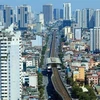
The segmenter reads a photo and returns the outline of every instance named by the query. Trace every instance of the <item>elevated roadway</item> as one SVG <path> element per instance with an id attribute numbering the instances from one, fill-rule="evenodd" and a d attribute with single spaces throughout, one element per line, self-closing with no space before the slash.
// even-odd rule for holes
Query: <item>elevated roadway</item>
<path id="1" fill-rule="evenodd" d="M 57 64 L 56 63 L 52 63 L 51 65 L 53 74 L 52 75 L 52 82 L 54 87 L 57 92 L 62 98 L 62 100 L 71 100 L 71 98 L 68 93 L 61 79 L 57 68 Z M 51 52 L 50 57 L 55 57 L 55 49 L 56 35 L 56 31 L 54 31 L 53 36 L 52 44 L 51 48 Z"/>

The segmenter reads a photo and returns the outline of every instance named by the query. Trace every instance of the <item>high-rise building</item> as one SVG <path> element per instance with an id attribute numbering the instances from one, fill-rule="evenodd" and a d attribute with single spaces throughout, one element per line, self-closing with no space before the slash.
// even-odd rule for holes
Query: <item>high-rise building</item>
<path id="1" fill-rule="evenodd" d="M 0 100 L 21 100 L 22 85 L 21 84 L 21 71 L 22 67 L 21 54 L 22 53 L 21 50 L 21 32 L 19 31 L 14 31 L 13 28 L 14 25 L 12 25 L 7 29 L 3 30 L 3 33 L 1 30 L 0 37 Z"/>
<path id="2" fill-rule="evenodd" d="M 60 9 L 60 19 L 63 19 L 63 9 Z"/>
<path id="3" fill-rule="evenodd" d="M 71 20 L 71 16 L 72 18 L 71 13 L 71 3 L 64 3 L 63 6 L 63 16 L 64 20 Z"/>
<path id="4" fill-rule="evenodd" d="M 95 27 L 100 27 L 100 9 L 96 9 L 95 14 Z"/>
<path id="5" fill-rule="evenodd" d="M 31 10 L 31 6 L 27 5 L 20 5 L 22 6 L 17 6 L 17 19 L 16 17 L 19 28 L 27 28 L 28 24 L 30 24 L 31 17 L 32 11 Z"/>
<path id="6" fill-rule="evenodd" d="M 14 24 L 14 9 L 11 7 L 7 5 L 4 5 L 3 12 L 4 24 L 5 27 L 7 27 L 11 25 L 13 22 Z"/>
<path id="7" fill-rule="evenodd" d="M 40 22 L 43 26 L 44 24 L 44 14 L 42 13 L 38 13 L 40 14 L 37 14 L 36 22 Z"/>
<path id="8" fill-rule="evenodd" d="M 96 28 L 90 29 L 90 51 L 93 52 L 99 53 L 100 51 L 100 28 L 98 27 L 94 27 Z"/>
<path id="9" fill-rule="evenodd" d="M 43 9 L 44 19 L 45 24 L 49 24 L 48 23 L 53 21 L 53 9 L 52 4 L 47 4 L 49 5 L 43 5 Z"/>
<path id="10" fill-rule="evenodd" d="M 53 11 L 54 15 L 54 20 L 59 20 L 60 16 L 60 12 L 59 9 L 54 9 L 54 13 Z"/>
<path id="11" fill-rule="evenodd" d="M 82 9 L 82 27 L 85 28 L 93 28 L 94 26 L 94 9 L 93 9 L 85 8 L 87 9 Z"/>
<path id="12" fill-rule="evenodd" d="M 76 19 L 76 23 L 78 24 L 78 27 L 82 27 L 82 14 L 80 9 L 77 9 L 76 12 L 75 16 L 76 15 L 75 17 Z"/>

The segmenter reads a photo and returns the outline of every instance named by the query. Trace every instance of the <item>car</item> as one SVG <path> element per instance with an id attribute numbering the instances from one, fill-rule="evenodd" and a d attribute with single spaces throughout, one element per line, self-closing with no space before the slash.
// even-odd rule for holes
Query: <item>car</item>
<path id="1" fill-rule="evenodd" d="M 51 99 L 51 96 L 48 96 L 48 100 Z"/>

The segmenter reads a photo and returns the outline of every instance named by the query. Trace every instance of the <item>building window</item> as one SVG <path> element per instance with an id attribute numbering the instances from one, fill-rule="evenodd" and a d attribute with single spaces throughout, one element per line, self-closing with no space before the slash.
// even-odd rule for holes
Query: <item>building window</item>
<path id="1" fill-rule="evenodd" d="M 11 25 L 13 22 L 13 18 L 11 16 Z"/>
<path id="2" fill-rule="evenodd" d="M 3 13 L 4 19 L 4 23 L 6 23 L 6 10 L 4 10 Z"/>
<path id="3" fill-rule="evenodd" d="M 25 11 L 27 11 L 27 7 L 25 7 Z"/>
<path id="4" fill-rule="evenodd" d="M 25 14 L 25 23 L 27 23 L 27 14 Z"/>
<path id="5" fill-rule="evenodd" d="M 18 14 L 20 14 L 20 9 L 18 9 Z"/>
<path id="6" fill-rule="evenodd" d="M 20 28 L 20 20 L 18 20 L 18 25 Z"/>
<path id="7" fill-rule="evenodd" d="M 10 14 L 13 15 L 13 10 L 10 10 Z"/>

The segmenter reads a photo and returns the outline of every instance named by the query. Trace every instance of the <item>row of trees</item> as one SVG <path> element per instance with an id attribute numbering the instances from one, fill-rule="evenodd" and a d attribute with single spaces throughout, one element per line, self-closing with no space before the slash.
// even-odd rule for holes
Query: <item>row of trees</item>
<path id="1" fill-rule="evenodd" d="M 39 96 L 39 100 L 44 100 L 44 90 L 43 81 L 43 77 L 42 73 L 38 73 L 38 84 Z M 44 59 L 44 56 L 47 48 L 48 36 L 46 38 L 46 45 L 42 47 L 42 53 L 41 57 L 40 68 L 42 67 Z"/>
<path id="2" fill-rule="evenodd" d="M 62 69 L 65 68 L 63 64 L 62 57 L 63 59 L 64 54 L 63 54 L 61 45 L 61 43 L 59 47 L 58 45 L 59 50 L 59 54 L 58 55 L 62 63 Z M 64 42 L 64 36 L 61 36 L 60 41 L 60 43 Z"/>
<path id="3" fill-rule="evenodd" d="M 44 98 L 43 94 L 44 96 L 44 92 L 43 79 L 43 75 L 40 73 L 38 73 L 38 85 L 39 95 L 39 99 L 41 100 Z"/>
<path id="4" fill-rule="evenodd" d="M 47 34 L 46 41 L 46 45 L 42 47 L 42 53 L 41 58 L 40 67 L 42 67 L 44 59 L 44 57 L 47 47 L 48 38 L 49 38 Z"/>

